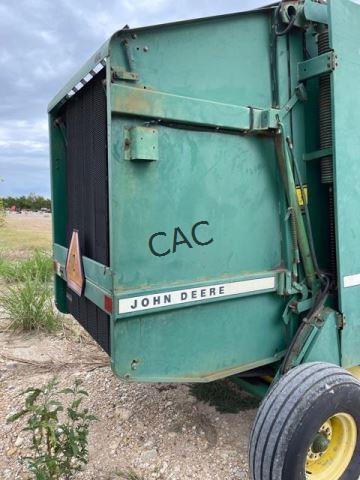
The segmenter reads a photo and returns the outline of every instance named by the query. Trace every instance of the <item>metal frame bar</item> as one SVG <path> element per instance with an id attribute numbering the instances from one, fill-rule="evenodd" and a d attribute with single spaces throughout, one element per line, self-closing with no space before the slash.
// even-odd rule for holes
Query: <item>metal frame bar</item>
<path id="1" fill-rule="evenodd" d="M 111 109 L 113 113 L 131 115 L 186 124 L 243 131 L 260 131 L 277 128 L 276 114 L 277 110 L 273 109 L 265 110 L 242 106 L 222 103 L 171 94 L 123 84 L 111 84 L 110 96 L 111 100 Z M 269 113 L 264 120 L 264 112 Z"/>
<path id="2" fill-rule="evenodd" d="M 337 65 L 337 57 L 333 51 L 331 51 L 302 62 L 298 62 L 298 80 L 303 81 L 314 77 L 333 72 Z"/>

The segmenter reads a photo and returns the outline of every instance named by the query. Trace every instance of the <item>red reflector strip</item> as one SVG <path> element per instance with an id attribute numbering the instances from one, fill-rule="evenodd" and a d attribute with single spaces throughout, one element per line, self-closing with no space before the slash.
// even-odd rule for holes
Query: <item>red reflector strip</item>
<path id="1" fill-rule="evenodd" d="M 104 298 L 104 308 L 108 313 L 112 313 L 113 308 L 113 304 L 112 299 L 111 297 L 105 295 Z"/>

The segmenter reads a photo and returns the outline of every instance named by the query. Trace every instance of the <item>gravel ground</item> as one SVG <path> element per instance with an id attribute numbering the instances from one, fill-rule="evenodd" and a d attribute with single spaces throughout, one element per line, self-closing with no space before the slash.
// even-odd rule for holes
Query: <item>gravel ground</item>
<path id="1" fill-rule="evenodd" d="M 80 378 L 89 394 L 87 401 L 90 411 L 98 417 L 98 421 L 92 424 L 89 440 L 89 463 L 84 470 L 75 476 L 75 480 L 112 480 L 130 477 L 119 473 L 132 470 L 138 474 L 140 480 L 160 479 L 165 480 L 248 480 L 247 452 L 249 432 L 256 412 L 257 401 L 228 382 L 224 381 L 201 385 L 145 384 L 126 384 L 115 377 L 106 363 L 106 356 L 91 342 L 62 335 L 51 337 L 41 335 L 15 336 L 2 332 L 0 339 L 0 480 L 12 480 L 29 478 L 19 456 L 26 454 L 29 442 L 19 423 L 7 424 L 6 417 L 18 410 L 22 402 L 20 393 L 28 387 L 43 385 L 55 374 L 63 387 L 71 386 L 75 378 Z"/>

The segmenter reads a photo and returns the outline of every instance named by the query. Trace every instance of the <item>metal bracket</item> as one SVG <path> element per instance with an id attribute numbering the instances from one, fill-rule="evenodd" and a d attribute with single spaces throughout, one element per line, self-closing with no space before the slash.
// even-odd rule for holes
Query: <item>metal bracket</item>
<path id="1" fill-rule="evenodd" d="M 305 300 L 308 295 L 308 291 L 306 286 L 297 284 L 293 280 L 293 272 L 289 270 L 285 270 L 287 271 L 280 272 L 278 279 L 278 289 L 277 291 L 278 295 L 283 296 L 297 295 L 300 294 L 302 295 L 301 301 Z"/>
<path id="2" fill-rule="evenodd" d="M 312 1 L 314 0 L 305 0 L 303 7 L 303 14 L 306 20 L 309 21 L 319 23 L 328 24 L 328 4 L 324 4 L 317 2 Z"/>
<path id="3" fill-rule="evenodd" d="M 282 318 L 283 322 L 286 326 L 290 324 L 291 316 L 295 314 L 294 313 L 296 302 L 296 296 L 293 296 L 287 304 L 284 311 L 282 315 Z"/>
<path id="4" fill-rule="evenodd" d="M 319 150 L 309 153 L 303 155 L 303 159 L 304 161 L 308 161 L 317 160 L 326 157 L 332 156 L 333 154 L 333 150 L 330 146 L 329 148 L 327 148 Z"/>
<path id="5" fill-rule="evenodd" d="M 262 110 L 254 109 L 254 114 L 253 112 L 254 118 L 252 131 L 262 131 L 272 129 L 277 129 L 279 110 L 271 108 L 267 110 Z"/>
<path id="6" fill-rule="evenodd" d="M 314 77 L 333 72 L 338 65 L 338 58 L 335 52 L 331 51 L 318 56 L 317 56 L 305 61 L 298 63 L 298 80 L 303 81 Z"/>
<path id="7" fill-rule="evenodd" d="M 280 121 L 290 112 L 300 99 L 301 102 L 302 101 L 306 101 L 307 99 L 307 93 L 305 87 L 301 82 L 295 89 L 294 93 L 288 101 L 280 110 L 278 113 Z"/>
<path id="8" fill-rule="evenodd" d="M 125 131 L 124 156 L 126 160 L 139 161 L 143 162 L 148 161 L 154 161 L 159 160 L 158 133 L 157 129 L 143 126 L 135 126 L 130 128 L 126 128 Z"/>
<path id="9" fill-rule="evenodd" d="M 139 74 L 135 72 L 126 71 L 126 70 L 120 67 L 112 67 L 112 76 L 113 80 L 120 80 L 133 81 L 137 81 L 139 78 Z"/>
<path id="10" fill-rule="evenodd" d="M 310 354 L 323 327 L 327 320 L 334 312 L 331 308 L 324 307 L 319 311 L 310 319 L 303 319 L 304 326 L 293 344 L 292 343 L 291 351 L 287 353 L 287 358 L 281 368 L 281 373 L 285 373 L 302 362 L 304 358 Z"/>
<path id="11" fill-rule="evenodd" d="M 302 28 L 306 27 L 309 22 L 328 24 L 328 4 L 323 4 L 313 0 L 305 0 L 301 1 L 297 0 L 291 1 L 283 0 L 281 8 L 281 15 L 283 23 L 289 23 L 290 19 L 290 13 L 294 14 L 294 9 L 296 12 L 296 19 L 294 23 L 295 26 Z"/>

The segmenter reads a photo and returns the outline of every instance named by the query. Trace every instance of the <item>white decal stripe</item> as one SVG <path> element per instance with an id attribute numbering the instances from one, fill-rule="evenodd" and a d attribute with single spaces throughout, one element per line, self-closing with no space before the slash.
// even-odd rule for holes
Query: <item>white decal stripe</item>
<path id="1" fill-rule="evenodd" d="M 191 288 L 193 289 L 176 290 L 128 298 L 119 300 L 119 313 L 121 314 L 163 307 L 170 307 L 179 304 L 185 304 L 198 301 L 206 301 L 214 298 L 225 297 L 247 293 L 266 290 L 271 290 L 275 289 L 275 276 L 229 283 L 206 286 Z"/>
<path id="2" fill-rule="evenodd" d="M 352 275 L 346 276 L 344 278 L 344 288 L 360 285 L 360 274 L 354 274 L 356 275 Z"/>

